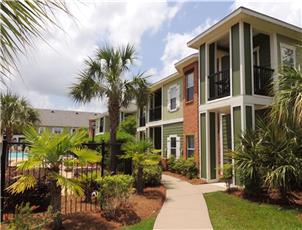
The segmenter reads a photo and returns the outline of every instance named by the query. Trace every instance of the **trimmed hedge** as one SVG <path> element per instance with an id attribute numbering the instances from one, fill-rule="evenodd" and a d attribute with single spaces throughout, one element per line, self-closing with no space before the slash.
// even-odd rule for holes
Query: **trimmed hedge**
<path id="1" fill-rule="evenodd" d="M 193 157 L 186 159 L 180 158 L 176 160 L 174 157 L 172 157 L 168 159 L 168 170 L 172 172 L 178 173 L 183 175 L 190 179 L 197 177 L 198 171 L 198 169 L 195 162 Z"/>

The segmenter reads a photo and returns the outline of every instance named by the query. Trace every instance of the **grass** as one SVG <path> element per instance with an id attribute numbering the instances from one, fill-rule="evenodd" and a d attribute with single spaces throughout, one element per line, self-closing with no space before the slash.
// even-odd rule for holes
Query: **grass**
<path id="1" fill-rule="evenodd" d="M 156 217 L 157 216 L 152 216 L 147 219 L 143 220 L 137 224 L 129 226 L 123 227 L 122 226 L 121 230 L 152 230 L 153 228 Z"/>
<path id="2" fill-rule="evenodd" d="M 291 230 L 302 229 L 302 217 L 297 215 L 302 215 L 300 210 L 297 209 L 283 208 L 277 205 L 261 204 L 242 199 L 223 192 L 216 192 L 212 193 L 204 194 L 209 211 L 210 218 L 214 229 L 219 230 L 221 229 L 226 230 L 230 229 L 235 230 L 246 230 L 259 229 L 263 230 L 267 229 L 271 230 L 276 229 L 293 229 Z"/>

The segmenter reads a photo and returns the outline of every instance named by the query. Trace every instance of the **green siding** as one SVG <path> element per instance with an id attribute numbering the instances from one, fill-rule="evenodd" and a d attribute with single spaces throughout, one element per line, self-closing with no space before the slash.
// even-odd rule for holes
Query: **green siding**
<path id="1" fill-rule="evenodd" d="M 244 50 L 245 76 L 245 94 L 250 95 L 252 94 L 252 75 L 251 56 L 251 37 L 250 28 L 250 24 L 244 23 Z"/>
<path id="2" fill-rule="evenodd" d="M 209 75 L 213 74 L 214 72 L 215 74 L 215 43 L 213 43 L 209 45 Z"/>
<path id="3" fill-rule="evenodd" d="M 234 148 L 236 149 L 237 145 L 238 146 L 241 134 L 241 107 L 239 106 L 233 108 L 233 131 L 234 137 L 233 135 L 234 141 Z M 235 184 L 239 184 L 239 177 L 238 173 L 235 172 Z"/>
<path id="4" fill-rule="evenodd" d="M 206 60 L 205 57 L 205 45 L 202 45 L 200 48 L 200 69 L 199 67 L 200 73 L 200 102 L 201 104 L 205 104 L 205 87 L 205 77 L 206 79 L 205 72 L 205 64 Z"/>
<path id="5" fill-rule="evenodd" d="M 230 161 L 228 160 L 230 159 L 226 158 L 225 153 L 227 153 L 231 150 L 232 146 L 231 133 L 231 118 L 230 114 L 225 114 L 227 115 L 222 115 L 222 129 L 223 147 L 223 162 L 226 163 Z"/>
<path id="6" fill-rule="evenodd" d="M 210 178 L 212 179 L 216 179 L 216 124 L 216 117 L 214 112 L 210 112 L 209 114 L 210 124 Z"/>
<path id="7" fill-rule="evenodd" d="M 235 96 L 240 94 L 240 50 L 239 41 L 240 43 L 239 34 L 239 24 L 235 24 L 237 25 L 232 26 L 231 30 L 231 34 L 232 54 L 232 95 Z"/>
<path id="8" fill-rule="evenodd" d="M 269 36 L 261 33 L 253 37 L 253 44 L 254 48 L 257 47 L 259 47 L 259 58 L 260 66 L 268 68 L 271 68 L 271 64 L 270 49 L 270 40 Z"/>
<path id="9" fill-rule="evenodd" d="M 167 138 L 171 135 L 176 135 L 180 137 L 180 146 L 181 150 L 180 152 L 182 157 L 183 153 L 183 123 L 181 122 L 177 123 L 176 123 L 165 125 L 163 125 L 163 144 L 162 148 L 163 152 L 163 156 L 166 157 L 167 155 Z"/>
<path id="10" fill-rule="evenodd" d="M 204 113 L 200 115 L 200 123 L 201 145 L 200 147 L 201 151 L 201 158 L 200 156 L 201 162 L 201 177 L 203 178 L 207 178 L 207 174 L 206 167 L 207 163 L 206 150 L 206 114 Z"/>
<path id="11" fill-rule="evenodd" d="M 183 84 L 182 78 L 179 78 L 163 86 L 163 107 L 162 105 L 163 113 L 163 120 L 167 120 L 180 118 L 183 117 L 183 88 L 182 84 Z M 179 86 L 179 94 L 180 92 L 179 100 L 179 108 L 175 111 L 172 112 L 168 111 L 167 104 L 168 106 L 168 91 L 171 86 L 175 84 Z"/>
<path id="12" fill-rule="evenodd" d="M 280 43 L 282 43 L 296 47 L 296 66 L 298 69 L 298 67 L 302 68 L 302 35 L 300 38 L 296 38 L 301 40 L 300 41 L 289 38 L 281 35 L 277 34 L 277 45 L 278 63 L 280 67 L 281 65 L 281 56 L 280 47 Z"/>
<path id="13" fill-rule="evenodd" d="M 246 106 L 246 128 L 247 130 L 251 130 L 253 129 L 253 125 L 252 112 L 252 106 Z"/>

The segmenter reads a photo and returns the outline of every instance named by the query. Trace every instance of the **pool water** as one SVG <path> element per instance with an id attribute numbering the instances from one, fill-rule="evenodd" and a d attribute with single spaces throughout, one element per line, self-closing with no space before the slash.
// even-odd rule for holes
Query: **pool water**
<path id="1" fill-rule="evenodd" d="M 27 159 L 28 157 L 28 153 L 26 152 L 10 152 L 9 155 L 9 160 L 20 159 Z"/>

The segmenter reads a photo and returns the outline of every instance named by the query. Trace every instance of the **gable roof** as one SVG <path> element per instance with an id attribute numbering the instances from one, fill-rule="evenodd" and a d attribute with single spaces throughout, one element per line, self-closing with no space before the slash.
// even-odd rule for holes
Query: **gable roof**
<path id="1" fill-rule="evenodd" d="M 206 36 L 213 31 L 229 23 L 230 24 L 241 18 L 246 17 L 251 17 L 256 18 L 265 22 L 270 23 L 273 25 L 276 25 L 280 27 L 285 28 L 293 32 L 294 35 L 301 34 L 302 34 L 302 28 L 280 20 L 272 17 L 253 10 L 243 7 L 239 7 L 228 15 L 223 18 L 212 26 L 195 37 L 186 44 L 190 47 L 196 49 L 201 45 L 202 41 L 201 42 L 202 38 Z"/>
<path id="2" fill-rule="evenodd" d="M 88 112 L 74 111 L 61 110 L 43 109 L 36 109 L 39 114 L 40 124 L 39 122 L 38 126 L 44 127 L 63 127 L 84 128 L 88 128 L 89 126 L 89 120 L 97 117 L 101 114 L 99 113 Z"/>

